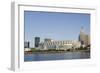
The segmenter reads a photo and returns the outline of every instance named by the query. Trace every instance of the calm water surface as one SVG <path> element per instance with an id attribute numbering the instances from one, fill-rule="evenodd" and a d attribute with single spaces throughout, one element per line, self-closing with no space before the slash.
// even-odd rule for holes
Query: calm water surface
<path id="1" fill-rule="evenodd" d="M 40 61 L 53 60 L 62 60 L 75 59 L 85 59 L 90 58 L 90 52 L 68 52 L 66 53 L 53 53 L 45 54 L 47 53 L 43 54 L 32 54 L 24 55 L 24 61 Z"/>

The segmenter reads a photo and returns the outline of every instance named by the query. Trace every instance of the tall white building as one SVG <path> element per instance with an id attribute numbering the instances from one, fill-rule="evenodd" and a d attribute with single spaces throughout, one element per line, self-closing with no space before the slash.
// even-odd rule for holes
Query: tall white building
<path id="1" fill-rule="evenodd" d="M 90 36 L 84 32 L 83 27 L 82 27 L 80 31 L 79 37 L 79 41 L 80 41 L 82 46 L 86 46 L 90 45 Z"/>

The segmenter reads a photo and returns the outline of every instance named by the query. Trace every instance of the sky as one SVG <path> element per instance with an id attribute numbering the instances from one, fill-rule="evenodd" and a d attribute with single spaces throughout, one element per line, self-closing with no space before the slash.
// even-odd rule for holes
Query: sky
<path id="1" fill-rule="evenodd" d="M 25 42 L 28 41 L 30 42 L 30 47 L 34 47 L 34 37 L 40 37 L 41 42 L 42 41 L 46 38 L 50 38 L 54 40 L 78 40 L 78 38 L 80 31 L 81 27 L 85 28 L 84 29 L 84 32 L 88 34 L 90 34 L 90 14 L 80 13 L 69 13 L 53 12 L 41 12 L 37 11 L 39 12 L 35 11 L 24 11 L 24 28 Z"/>

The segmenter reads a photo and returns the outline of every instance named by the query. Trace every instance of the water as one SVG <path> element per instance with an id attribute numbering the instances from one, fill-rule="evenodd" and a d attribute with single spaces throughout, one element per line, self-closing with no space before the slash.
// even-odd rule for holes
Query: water
<path id="1" fill-rule="evenodd" d="M 85 59 L 90 58 L 90 52 L 68 52 L 66 53 L 52 53 L 46 54 L 48 53 L 42 54 L 29 54 L 24 56 L 24 61 L 41 61 L 54 60 L 66 60 L 70 59 L 68 60 L 73 59 Z"/>

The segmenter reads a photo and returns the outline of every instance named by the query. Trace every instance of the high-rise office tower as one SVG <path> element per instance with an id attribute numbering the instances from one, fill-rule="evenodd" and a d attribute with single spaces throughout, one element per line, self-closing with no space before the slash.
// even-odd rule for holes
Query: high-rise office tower
<path id="1" fill-rule="evenodd" d="M 40 37 L 35 37 L 35 47 L 39 47 L 40 39 Z"/>

